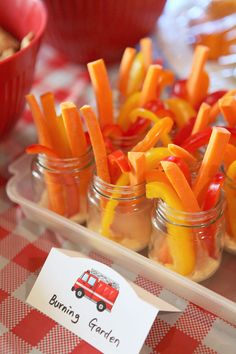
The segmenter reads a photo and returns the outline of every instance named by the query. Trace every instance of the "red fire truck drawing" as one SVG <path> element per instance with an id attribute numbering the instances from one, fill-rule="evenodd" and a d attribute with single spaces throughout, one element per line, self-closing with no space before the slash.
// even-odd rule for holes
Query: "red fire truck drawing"
<path id="1" fill-rule="evenodd" d="M 111 311 L 119 293 L 119 285 L 112 280 L 105 276 L 99 272 L 93 269 L 84 272 L 81 277 L 77 279 L 71 290 L 75 292 L 76 297 L 80 299 L 85 296 L 89 299 L 96 303 L 97 309 L 100 313 L 101 312 L 107 309 L 107 310 Z"/>

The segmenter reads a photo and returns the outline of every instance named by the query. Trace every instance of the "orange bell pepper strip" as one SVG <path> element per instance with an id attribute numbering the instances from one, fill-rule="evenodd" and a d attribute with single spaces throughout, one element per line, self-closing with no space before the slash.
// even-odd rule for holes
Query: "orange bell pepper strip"
<path id="1" fill-rule="evenodd" d="M 196 262 L 196 257 L 192 233 L 186 227 L 176 226 L 175 221 L 174 210 L 179 211 L 184 211 L 183 206 L 178 196 L 172 187 L 162 182 L 151 182 L 146 184 L 146 197 L 151 199 L 155 198 L 159 198 L 163 200 L 169 207 L 173 208 L 173 215 L 169 217 L 171 222 L 167 223 L 167 242 L 169 249 L 170 254 L 174 264 L 164 264 L 169 268 L 181 274 L 186 276 L 191 274 L 194 270 Z M 157 248 L 157 252 L 159 251 Z"/>
<path id="2" fill-rule="evenodd" d="M 174 97 L 172 98 L 165 99 L 164 102 L 167 106 L 175 115 L 175 120 L 178 127 L 178 128 L 182 128 L 188 122 L 190 118 L 191 118 L 197 115 L 195 110 L 190 103 L 183 99 Z"/>
<path id="3" fill-rule="evenodd" d="M 146 104 L 151 101 L 157 99 L 157 88 L 160 75 L 162 71 L 162 67 L 161 66 L 156 64 L 157 65 L 150 65 L 148 68 L 147 74 L 146 74 L 142 88 L 141 92 L 140 101 L 140 107 L 145 107 Z"/>
<path id="4" fill-rule="evenodd" d="M 157 168 L 154 168 L 146 171 L 145 176 L 146 183 L 155 182 L 162 182 L 168 185 L 170 185 L 169 180 L 167 178 L 165 173 L 162 168 L 161 168 L 157 166 Z"/>
<path id="5" fill-rule="evenodd" d="M 226 96 L 219 100 L 218 102 L 221 113 L 222 113 L 225 120 L 228 124 L 229 127 L 234 127 L 236 124 L 236 101 L 234 97 L 232 96 Z"/>
<path id="6" fill-rule="evenodd" d="M 224 152 L 229 141 L 231 134 L 226 129 L 218 127 L 213 127 L 209 142 L 204 155 L 200 168 L 195 181 L 193 185 L 193 190 L 196 197 L 200 206 L 201 206 L 204 199 L 205 193 L 211 181 L 217 172 L 219 168 L 223 158 Z"/>
<path id="7" fill-rule="evenodd" d="M 92 84 L 95 93 L 98 109 L 98 115 L 101 128 L 108 124 L 113 124 L 113 104 L 112 91 L 110 85 L 108 76 L 105 64 L 102 58 L 93 62 L 88 63 L 87 65 Z"/>
<path id="8" fill-rule="evenodd" d="M 168 147 L 169 153 L 175 156 L 183 159 L 186 163 L 191 164 L 195 164 L 197 161 L 195 157 L 189 152 L 183 148 L 177 145 L 173 144 L 169 144 Z"/>
<path id="9" fill-rule="evenodd" d="M 195 49 L 193 59 L 191 71 L 186 83 L 186 87 L 188 100 L 192 106 L 196 108 L 200 105 L 207 95 L 208 90 L 209 86 L 209 79 L 208 75 L 204 70 L 204 68 L 208 58 L 209 49 L 205 46 L 199 45 Z"/>
<path id="10" fill-rule="evenodd" d="M 145 71 L 147 72 L 149 67 L 152 63 L 153 52 L 153 48 L 152 41 L 149 37 L 145 37 L 140 40 L 140 51 L 142 54 L 144 65 Z"/>
<path id="11" fill-rule="evenodd" d="M 130 123 L 127 118 L 131 111 L 139 106 L 140 98 L 140 92 L 134 92 L 134 93 L 127 97 L 127 98 L 121 107 L 120 110 L 117 120 L 117 124 L 120 125 L 123 130 L 127 130 L 129 127 L 129 123 Z"/>
<path id="12" fill-rule="evenodd" d="M 94 112 L 90 106 L 86 105 L 79 109 L 84 118 L 87 125 L 88 130 L 91 142 L 91 144 L 93 148 L 95 160 L 97 171 L 97 175 L 104 181 L 108 183 L 110 182 L 110 178 L 107 158 L 105 145 L 100 128 L 98 121 Z"/>
<path id="13" fill-rule="evenodd" d="M 164 134 L 168 133 L 172 128 L 173 124 L 173 120 L 169 117 L 165 117 L 155 124 L 148 132 L 142 141 L 140 141 L 137 145 L 133 147 L 132 151 L 137 152 L 145 152 L 151 148 L 154 147 L 157 142 L 163 135 Z"/>
<path id="14" fill-rule="evenodd" d="M 64 158 L 69 157 L 71 156 L 71 152 L 69 146 L 68 140 L 66 136 L 65 129 L 63 122 L 61 118 L 57 116 L 55 108 L 55 102 L 54 95 L 50 92 L 48 92 L 40 96 L 41 103 L 43 108 L 44 115 L 46 119 L 53 146 L 54 150 L 57 152 L 60 157 Z"/>
<path id="15" fill-rule="evenodd" d="M 212 105 L 209 117 L 210 119 L 210 123 L 213 123 L 216 119 L 217 116 L 220 112 L 219 102 L 218 101 L 220 100 L 218 100 Z M 235 96 L 236 94 L 236 89 L 232 89 L 234 90 L 230 90 L 225 93 L 221 98 L 222 99 L 223 99 L 228 96 Z"/>
<path id="16" fill-rule="evenodd" d="M 203 130 L 208 126 L 209 122 L 209 116 L 211 108 L 209 105 L 203 102 L 201 105 L 196 118 L 191 134 L 194 134 L 199 132 Z"/>
<path id="17" fill-rule="evenodd" d="M 127 47 L 124 52 L 120 63 L 118 78 L 118 88 L 120 93 L 124 98 L 127 94 L 127 88 L 129 77 L 130 70 L 134 59 L 136 54 L 136 50 L 134 48 L 128 47 Z"/>

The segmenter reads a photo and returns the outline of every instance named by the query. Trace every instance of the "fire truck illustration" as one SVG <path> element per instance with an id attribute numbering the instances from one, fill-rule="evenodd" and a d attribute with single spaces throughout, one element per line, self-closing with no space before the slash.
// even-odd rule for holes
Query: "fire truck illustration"
<path id="1" fill-rule="evenodd" d="M 105 310 L 111 311 L 119 293 L 119 285 L 115 282 L 102 274 L 96 270 L 92 269 L 84 272 L 81 277 L 77 279 L 71 290 L 75 292 L 76 297 L 80 299 L 84 296 L 96 303 L 97 311 L 101 312 Z"/>

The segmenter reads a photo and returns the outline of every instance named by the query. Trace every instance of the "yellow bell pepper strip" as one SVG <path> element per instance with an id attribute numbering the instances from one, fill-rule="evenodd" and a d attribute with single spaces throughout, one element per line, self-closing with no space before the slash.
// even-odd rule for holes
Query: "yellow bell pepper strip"
<path id="1" fill-rule="evenodd" d="M 174 215 L 169 217 L 170 221 L 167 225 L 167 241 L 169 248 L 170 253 L 173 261 L 173 265 L 166 264 L 164 265 L 181 274 L 186 276 L 191 274 L 194 270 L 196 262 L 195 248 L 194 247 L 193 236 L 189 230 L 185 227 L 178 226 L 174 225 L 175 221 Z M 159 198 L 163 200 L 167 205 L 177 211 L 184 211 L 183 206 L 179 198 L 176 193 L 172 187 L 162 182 L 151 182 L 146 184 L 146 197 L 151 199 L 155 198 Z"/>
<path id="2" fill-rule="evenodd" d="M 150 65 L 148 69 L 147 73 L 145 77 L 141 92 L 140 101 L 140 107 L 145 107 L 145 106 L 148 102 L 156 99 L 158 95 L 157 94 L 157 88 L 161 72 L 162 72 L 162 67 L 159 65 Z"/>
<path id="3" fill-rule="evenodd" d="M 169 117 L 165 117 L 155 124 L 147 133 L 143 140 L 139 142 L 136 146 L 133 147 L 132 151 L 143 152 L 145 152 L 151 148 L 154 147 L 157 142 L 163 135 L 164 134 L 168 133 L 172 128 L 173 124 L 173 120 Z"/>
<path id="4" fill-rule="evenodd" d="M 130 185 L 135 185 L 143 183 L 145 180 L 145 156 L 144 152 L 135 152 L 129 151 L 128 154 L 128 159 L 131 166 L 131 171 L 129 174 L 130 181 Z"/>
<path id="5" fill-rule="evenodd" d="M 194 108 L 192 107 L 190 103 L 183 99 L 173 97 L 175 98 L 169 98 L 165 100 L 164 101 L 164 102 L 167 106 L 175 115 L 175 120 L 177 125 L 179 129 L 183 127 L 189 120 L 191 118 L 196 116 L 196 112 Z"/>
<path id="6" fill-rule="evenodd" d="M 146 73 L 148 69 L 151 64 L 152 64 L 153 50 L 152 40 L 148 37 L 147 37 L 140 39 L 140 51 L 142 54 L 144 65 L 144 66 Z"/>
<path id="7" fill-rule="evenodd" d="M 236 213 L 236 190 L 235 186 L 236 176 L 236 161 L 232 162 L 226 172 L 228 179 L 225 184 L 224 188 L 226 196 L 226 224 L 229 237 L 230 237 L 234 240 L 236 240 L 236 221 L 235 217 Z"/>
<path id="8" fill-rule="evenodd" d="M 102 216 L 101 227 L 100 233 L 104 236 L 108 238 L 112 238 L 112 236 L 110 233 L 110 228 L 114 219 L 115 208 L 116 208 L 119 203 L 119 200 L 116 200 L 120 197 L 117 193 L 113 193 L 110 198 L 106 205 Z M 129 185 L 129 173 L 123 173 L 119 178 L 117 182 L 114 186 L 114 190 L 117 186 L 125 186 Z"/>
<path id="9" fill-rule="evenodd" d="M 55 101 L 54 96 L 50 91 L 40 96 L 42 106 L 44 115 L 46 119 L 48 127 L 50 133 L 53 146 L 55 151 L 58 153 L 59 157 L 68 157 L 72 156 L 69 144 L 69 140 L 66 134 L 65 127 L 61 118 L 57 116 L 55 108 Z"/>
<path id="10" fill-rule="evenodd" d="M 127 98 L 123 104 L 120 108 L 120 111 L 117 119 L 117 123 L 123 130 L 127 130 L 129 126 L 129 122 L 127 119 L 128 116 L 133 109 L 138 107 L 139 106 L 140 98 L 140 92 L 134 92 L 134 93 L 127 97 Z"/>
<path id="11" fill-rule="evenodd" d="M 181 169 L 175 162 L 169 161 L 161 161 L 161 164 L 166 174 L 166 175 L 175 191 L 180 199 L 184 209 L 187 212 L 194 212 L 192 213 L 198 212 L 201 210 L 199 206 L 195 196 L 184 174 Z"/>
<path id="12" fill-rule="evenodd" d="M 219 100 L 218 103 L 221 113 L 222 113 L 225 120 L 228 124 L 229 127 L 234 127 L 236 124 L 236 101 L 234 97 L 232 96 L 226 96 Z"/>
<path id="13" fill-rule="evenodd" d="M 192 130 L 191 135 L 199 132 L 203 130 L 208 126 L 209 122 L 209 115 L 211 107 L 207 104 L 203 102 L 200 107 Z"/>
<path id="14" fill-rule="evenodd" d="M 132 122 L 133 123 L 140 117 L 145 118 L 155 123 L 159 122 L 161 118 L 157 117 L 157 115 L 150 111 L 144 108 L 134 108 L 136 109 L 132 110 L 127 118 L 127 120 Z M 167 134 L 163 134 L 161 138 L 161 140 L 164 146 L 167 146 L 170 142 L 171 144 L 171 139 L 169 135 Z"/>
<path id="15" fill-rule="evenodd" d="M 130 70 L 134 59 L 136 54 L 136 50 L 134 48 L 128 47 L 127 47 L 124 52 L 120 63 L 118 78 L 118 88 L 121 95 L 121 96 L 126 97 L 127 93 L 127 88 Z"/>
<path id="16" fill-rule="evenodd" d="M 186 87 L 188 100 L 194 108 L 198 108 L 203 101 L 207 95 L 209 86 L 209 79 L 208 75 L 204 70 L 204 68 L 208 58 L 209 49 L 205 46 L 199 45 L 195 48 L 193 59 L 191 71 L 186 83 Z"/>
<path id="17" fill-rule="evenodd" d="M 217 172 L 223 159 L 224 152 L 229 141 L 231 135 L 229 131 L 223 128 L 219 127 L 213 127 L 209 142 L 204 155 L 200 168 L 195 181 L 193 185 L 193 190 L 196 197 L 200 206 L 201 206 L 204 199 L 205 193 L 211 181 Z"/>
<path id="18" fill-rule="evenodd" d="M 161 160 L 171 155 L 167 147 L 156 147 L 156 148 L 152 148 L 147 151 L 146 151 L 145 155 L 146 163 L 146 171 L 156 168 Z"/>
<path id="19" fill-rule="evenodd" d="M 132 94 L 140 90 L 142 86 L 145 75 L 145 71 L 143 55 L 140 51 L 139 53 L 137 53 L 132 63 L 131 69 L 130 70 L 127 88 L 127 96 Z"/>
<path id="20" fill-rule="evenodd" d="M 89 63 L 88 62 L 87 66 L 92 84 L 96 98 L 98 110 L 98 116 L 101 128 L 108 124 L 113 124 L 113 103 L 112 92 L 105 64 L 103 60 L 104 59 L 100 59 Z"/>
<path id="21" fill-rule="evenodd" d="M 197 161 L 195 157 L 193 155 L 183 148 L 177 145 L 173 144 L 169 144 L 168 147 L 168 149 L 171 155 L 182 158 L 186 163 L 191 164 L 195 164 Z"/>

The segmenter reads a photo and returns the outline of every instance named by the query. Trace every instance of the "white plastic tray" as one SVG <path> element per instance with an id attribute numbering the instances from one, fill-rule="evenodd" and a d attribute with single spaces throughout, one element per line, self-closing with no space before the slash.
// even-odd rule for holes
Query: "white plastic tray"
<path id="1" fill-rule="evenodd" d="M 101 255 L 110 259 L 116 264 L 122 268 L 134 273 L 138 274 L 158 283 L 163 287 L 221 317 L 236 325 L 236 284 L 235 280 L 236 268 L 236 257 L 226 254 L 223 256 L 223 264 L 214 276 L 202 285 L 198 284 L 175 273 L 155 263 L 144 256 L 129 250 L 122 246 L 101 236 L 97 233 L 91 231 L 80 225 L 42 207 L 33 202 L 32 198 L 31 175 L 30 169 L 31 161 L 31 157 L 24 155 L 11 164 L 9 168 L 10 172 L 14 175 L 9 181 L 7 185 L 7 193 L 10 199 L 20 205 L 28 218 L 59 233 L 69 240 L 78 244 L 81 252 L 95 251 Z"/>

